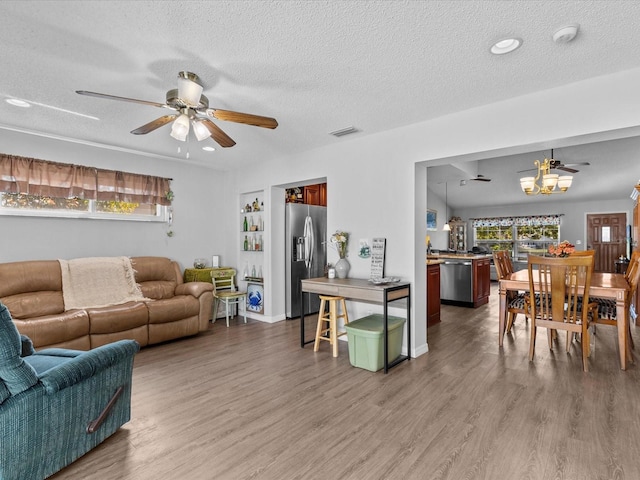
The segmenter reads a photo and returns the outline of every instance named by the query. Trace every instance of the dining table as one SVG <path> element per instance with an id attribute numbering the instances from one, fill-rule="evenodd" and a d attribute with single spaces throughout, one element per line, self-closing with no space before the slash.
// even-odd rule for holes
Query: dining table
<path id="1" fill-rule="evenodd" d="M 633 360 L 629 346 L 629 317 L 627 313 L 629 309 L 628 300 L 630 287 L 624 275 L 619 273 L 613 273 L 593 272 L 591 278 L 591 284 L 589 290 L 589 297 L 596 297 L 612 299 L 616 301 L 617 331 L 620 365 L 622 370 L 626 370 L 628 363 Z M 499 347 L 503 347 L 503 339 L 505 331 L 507 316 L 507 291 L 529 291 L 529 273 L 527 268 L 513 273 L 499 280 Z"/>

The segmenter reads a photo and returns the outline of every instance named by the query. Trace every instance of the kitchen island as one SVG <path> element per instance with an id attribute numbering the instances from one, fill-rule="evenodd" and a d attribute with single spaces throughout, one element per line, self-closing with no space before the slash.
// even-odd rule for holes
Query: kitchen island
<path id="1" fill-rule="evenodd" d="M 427 255 L 427 262 L 435 260 L 442 260 L 440 267 L 440 295 L 441 303 L 450 304 L 475 308 L 487 303 L 490 295 L 490 273 L 492 254 L 449 253 Z"/>

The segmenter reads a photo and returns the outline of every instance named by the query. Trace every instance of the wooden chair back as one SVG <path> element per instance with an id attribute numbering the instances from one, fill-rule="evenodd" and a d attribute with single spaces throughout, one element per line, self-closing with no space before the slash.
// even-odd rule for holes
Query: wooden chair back
<path id="1" fill-rule="evenodd" d="M 589 290 L 594 264 L 594 257 L 590 255 L 574 255 L 566 257 L 543 257 L 530 255 L 528 261 L 530 292 L 534 295 L 539 296 L 539 301 L 532 302 L 531 306 L 533 316 L 540 319 L 564 323 L 577 324 L 587 318 L 587 310 L 579 307 L 582 302 L 589 304 Z"/>
<path id="2" fill-rule="evenodd" d="M 211 272 L 211 276 L 214 289 L 214 294 L 226 291 L 235 292 L 237 288 L 235 281 L 236 273 L 235 269 L 224 269 L 226 270 L 215 271 Z"/>
<path id="3" fill-rule="evenodd" d="M 640 251 L 634 251 L 631 256 L 630 261 L 627 267 L 625 274 L 625 278 L 631 286 L 631 280 L 635 275 L 640 265 L 638 262 L 640 259 Z M 637 280 L 636 283 L 637 286 Z"/>
<path id="4" fill-rule="evenodd" d="M 528 306 L 530 310 L 531 330 L 530 360 L 533 360 L 535 346 L 536 326 L 544 327 L 548 329 L 565 330 L 570 335 L 577 333 L 581 334 L 583 369 L 588 370 L 587 358 L 589 354 L 589 340 L 588 329 L 591 317 L 589 308 L 582 308 L 589 304 L 589 292 L 595 257 L 591 255 L 573 255 L 566 257 L 543 257 L 530 255 L 528 259 L 528 265 L 530 293 L 534 301 L 529 302 Z M 551 348 L 551 335 L 549 339 Z"/>
<path id="5" fill-rule="evenodd" d="M 502 279 L 514 272 L 513 265 L 511 258 L 510 253 L 507 249 L 502 251 L 493 251 L 493 257 L 494 263 L 498 279 Z"/>
<path id="6" fill-rule="evenodd" d="M 628 306 L 632 303 L 634 297 L 640 280 L 640 252 L 634 252 L 631 257 L 627 270 L 625 274 L 625 277 L 630 287 L 628 294 Z"/>

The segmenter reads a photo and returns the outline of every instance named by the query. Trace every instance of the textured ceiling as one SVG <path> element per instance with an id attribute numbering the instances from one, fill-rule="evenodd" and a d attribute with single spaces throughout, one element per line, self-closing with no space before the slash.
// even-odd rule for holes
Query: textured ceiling
<path id="1" fill-rule="evenodd" d="M 148 152 L 185 161 L 187 147 L 191 162 L 223 169 L 242 168 L 255 161 L 289 155 L 343 140 L 327 134 L 353 124 L 362 136 L 556 86 L 640 66 L 637 49 L 640 44 L 640 2 L 632 1 L 292 1 L 95 1 L 1 1 L 2 28 L 0 32 L 2 67 L 0 98 L 17 97 L 40 104 L 25 110 L 0 102 L 0 125 Z M 74 90 L 88 90 L 163 103 L 166 91 L 176 87 L 176 76 L 181 69 L 195 72 L 204 80 L 206 95 L 213 107 L 276 117 L 280 125 L 275 131 L 221 121 L 215 122 L 237 142 L 237 146 L 206 154 L 201 147 L 214 141 L 181 143 L 169 137 L 169 125 L 141 137 L 128 132 L 166 113 L 157 107 L 79 96 Z M 525 39 L 522 48 L 510 55 L 495 57 L 488 52 L 491 43 L 510 34 Z M 555 30 L 571 22 L 582 25 L 578 37 L 567 45 L 557 45 L 550 39 Z M 75 113 L 98 117 L 93 120 Z"/>

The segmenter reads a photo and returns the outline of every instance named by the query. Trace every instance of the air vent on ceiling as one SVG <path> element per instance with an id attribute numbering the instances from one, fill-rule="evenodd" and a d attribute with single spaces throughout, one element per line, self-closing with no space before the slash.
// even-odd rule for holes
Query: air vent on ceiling
<path id="1" fill-rule="evenodd" d="M 330 135 L 332 135 L 336 137 L 340 137 L 354 133 L 358 132 L 359 130 L 353 126 L 348 127 L 331 132 L 330 131 Z"/>

